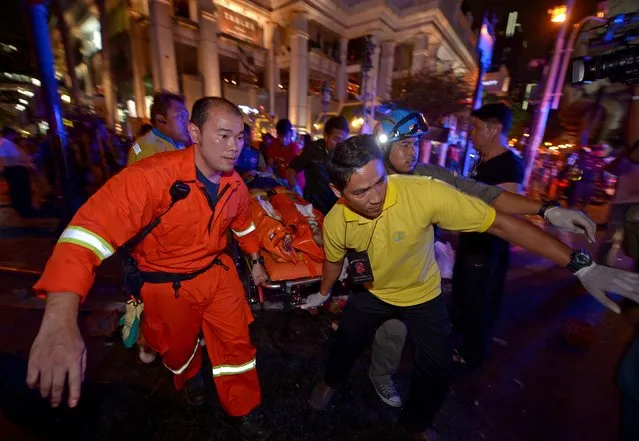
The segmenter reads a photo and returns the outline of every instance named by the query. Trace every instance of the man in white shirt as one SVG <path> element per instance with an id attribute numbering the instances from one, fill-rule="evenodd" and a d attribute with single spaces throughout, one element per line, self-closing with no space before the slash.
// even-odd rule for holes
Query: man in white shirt
<path id="1" fill-rule="evenodd" d="M 34 168 L 31 158 L 14 142 L 17 137 L 16 131 L 8 127 L 5 127 L 0 138 L 0 171 L 8 183 L 11 205 L 21 217 L 31 217 L 35 215 L 35 211 L 32 206 L 31 195 L 31 186 L 29 170 Z"/>

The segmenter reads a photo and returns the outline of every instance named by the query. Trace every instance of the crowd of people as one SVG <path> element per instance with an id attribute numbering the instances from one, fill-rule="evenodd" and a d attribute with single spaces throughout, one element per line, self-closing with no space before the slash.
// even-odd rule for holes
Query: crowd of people
<path id="1" fill-rule="evenodd" d="M 151 360 L 157 353 L 173 376 L 176 389 L 184 389 L 187 403 L 197 406 L 205 403 L 204 375 L 212 375 L 223 409 L 233 418 L 243 436 L 263 441 L 273 432 L 260 407 L 261 393 L 248 327 L 253 320 L 232 258 L 226 252 L 230 233 L 251 262 L 251 275 L 256 286 L 269 280 L 249 206 L 249 187 L 289 186 L 325 215 L 323 228 L 324 260 L 319 291 L 309 296 L 301 308 L 320 308 L 330 296 L 332 288 L 347 267 L 352 290 L 342 315 L 323 378 L 310 393 L 310 408 L 324 410 L 364 348 L 373 345 L 369 377 L 383 403 L 402 408 L 398 427 L 414 439 L 437 440 L 432 424 L 448 392 L 453 362 L 477 370 L 488 357 L 493 328 L 498 320 L 509 260 L 509 244 L 515 244 L 552 261 L 574 274 L 589 294 L 616 313 L 621 309 L 606 293 L 611 292 L 639 302 L 639 275 L 598 264 L 586 250 L 574 250 L 515 215 L 538 215 L 554 226 L 595 239 L 595 225 L 586 215 L 553 202 L 539 202 L 520 195 L 524 166 L 507 145 L 512 115 L 504 104 L 491 104 L 473 112 L 471 137 L 482 158 L 467 179 L 448 169 L 418 162 L 420 139 L 429 129 L 422 115 L 414 112 L 385 129 L 386 140 L 368 134 L 348 138 L 349 126 L 343 116 L 328 119 L 322 140 L 297 142 L 290 121 L 281 119 L 276 126 L 277 138 L 267 136 L 256 146 L 237 106 L 223 98 L 205 97 L 196 102 L 190 115 L 179 95 L 163 93 L 156 95 L 151 111 L 152 126 L 132 144 L 125 169 L 109 178 L 73 218 L 61 236 L 35 290 L 48 299 L 41 327 L 30 352 L 27 382 L 57 407 L 61 404 L 64 388 L 68 385 L 68 406 L 77 406 L 87 352 L 77 324 L 78 305 L 90 292 L 95 268 L 121 248 L 127 252 L 127 292 L 132 295 L 137 317 L 143 310 L 141 356 Z M 433 250 L 435 227 L 462 232 L 454 270 L 452 310 L 448 311 L 441 294 L 441 278 Z M 393 380 L 408 335 L 414 343 L 415 365 L 409 398 L 404 404 Z M 207 350 L 213 371 L 202 372 L 202 350 Z M 630 403 L 639 403 L 635 387 L 629 394 Z M 636 422 L 627 426 L 636 433 Z"/>

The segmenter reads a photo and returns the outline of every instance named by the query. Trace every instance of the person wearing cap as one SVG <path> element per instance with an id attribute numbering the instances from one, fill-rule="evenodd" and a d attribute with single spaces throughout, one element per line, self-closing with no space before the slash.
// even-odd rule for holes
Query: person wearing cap
<path id="1" fill-rule="evenodd" d="M 436 165 L 419 163 L 419 140 L 430 131 L 428 125 L 421 113 L 402 110 L 393 112 L 380 122 L 376 128 L 376 135 L 378 143 L 382 149 L 388 174 L 411 174 L 429 177 L 449 184 L 466 194 L 477 197 L 500 213 L 520 215 L 541 215 L 554 226 L 577 233 L 585 233 L 589 240 L 593 241 L 597 225 L 581 212 L 564 209 L 552 203 L 546 204 L 526 198 L 495 185 L 490 185 L 466 178 L 452 171 Z M 369 376 L 379 397 L 384 403 L 393 407 L 401 407 L 402 401 L 399 392 L 393 380 L 394 375 L 400 363 L 407 331 L 403 321 L 392 319 L 381 325 L 375 334 Z"/>

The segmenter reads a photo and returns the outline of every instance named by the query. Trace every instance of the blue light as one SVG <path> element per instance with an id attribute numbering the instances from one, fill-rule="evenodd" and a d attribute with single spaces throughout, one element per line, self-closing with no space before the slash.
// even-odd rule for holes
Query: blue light
<path id="1" fill-rule="evenodd" d="M 619 14 L 621 15 L 618 15 L 614 18 L 613 23 L 618 24 L 619 24 L 623 23 L 625 16 L 624 14 Z"/>

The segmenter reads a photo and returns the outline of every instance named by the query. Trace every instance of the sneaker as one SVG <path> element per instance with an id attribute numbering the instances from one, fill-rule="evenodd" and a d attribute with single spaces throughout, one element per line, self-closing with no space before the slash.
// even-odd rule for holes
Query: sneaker
<path id="1" fill-rule="evenodd" d="M 376 382 L 373 378 L 369 372 L 369 377 L 373 385 L 376 392 L 382 401 L 389 406 L 397 408 L 402 406 L 402 403 L 400 395 L 393 381 L 389 379 L 388 383 L 382 383 Z"/>
<path id="2" fill-rule="evenodd" d="M 142 345 L 138 347 L 138 354 L 139 358 L 143 363 L 148 364 L 154 362 L 156 358 L 156 354 L 153 350 L 149 349 L 145 346 Z"/>
<path id="3" fill-rule="evenodd" d="M 327 406 L 331 399 L 335 390 L 327 385 L 322 381 L 316 385 L 312 392 L 311 397 L 309 403 L 311 408 L 315 410 L 323 410 Z"/>

